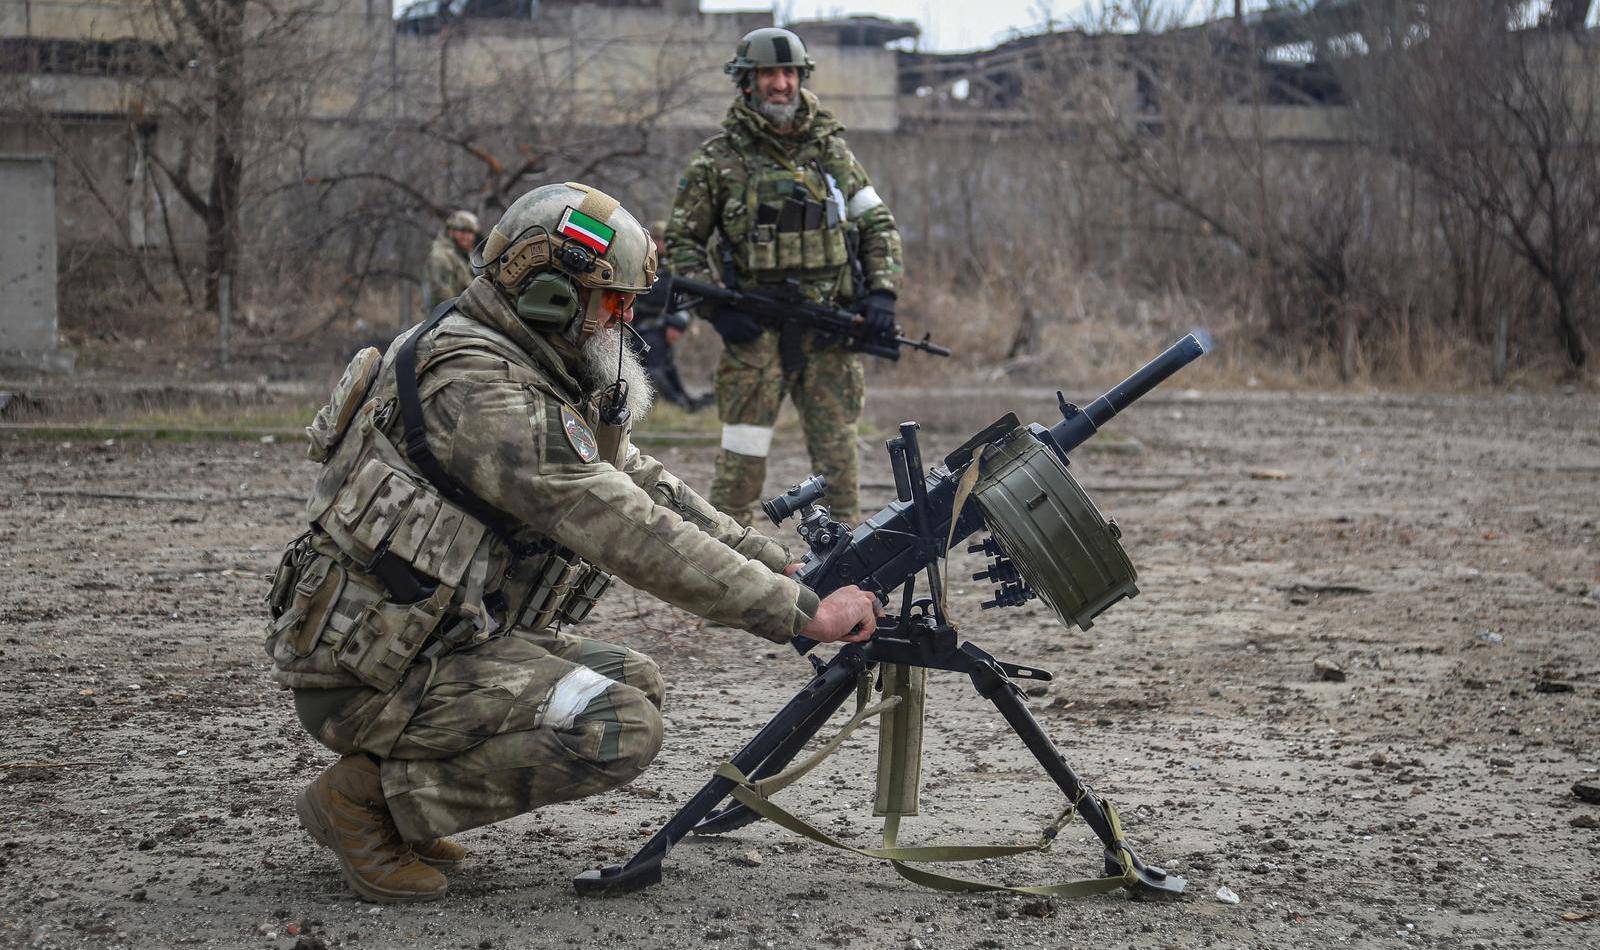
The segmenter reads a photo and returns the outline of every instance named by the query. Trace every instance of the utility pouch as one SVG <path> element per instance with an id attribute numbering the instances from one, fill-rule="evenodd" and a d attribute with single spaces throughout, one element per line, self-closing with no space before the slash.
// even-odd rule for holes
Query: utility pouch
<path id="1" fill-rule="evenodd" d="M 280 642 L 290 655 L 297 658 L 309 656 L 319 644 L 345 587 L 347 577 L 345 568 L 332 557 L 318 554 L 314 556 L 301 571 L 294 589 L 292 605 L 279 621 L 298 614 L 299 620 L 283 629 Z"/>
<path id="2" fill-rule="evenodd" d="M 366 347 L 355 354 L 336 385 L 328 403 L 318 411 L 311 425 L 305 429 L 309 442 L 307 457 L 316 462 L 325 462 L 342 438 L 363 402 L 381 366 L 382 355 L 375 347 Z"/>
<path id="3" fill-rule="evenodd" d="M 556 554 L 551 554 L 533 585 L 525 607 L 519 619 L 519 625 L 533 631 L 551 628 L 557 619 L 559 610 L 579 569 L 579 565 Z"/>
<path id="4" fill-rule="evenodd" d="M 775 225 L 767 224 L 759 224 L 752 229 L 749 240 L 749 252 L 748 265 L 750 270 L 756 272 L 774 270 L 778 265 L 777 234 Z"/>
<path id="5" fill-rule="evenodd" d="M 287 545 L 275 571 L 271 576 L 271 587 L 266 599 L 270 616 L 275 620 L 283 615 L 291 606 L 294 588 L 301 568 L 311 555 L 310 542 L 311 532 L 307 531 Z"/>
<path id="6" fill-rule="evenodd" d="M 818 269 L 826 267 L 828 263 L 827 258 L 825 230 L 820 227 L 813 229 L 807 229 L 801 233 L 803 266 L 807 269 Z"/>
<path id="7" fill-rule="evenodd" d="M 331 510 L 331 524 L 324 523 L 344 551 L 360 564 L 370 564 L 402 521 L 420 491 L 418 486 L 403 472 L 379 458 L 368 458 L 356 475 L 345 483 L 335 497 Z"/>
<path id="8" fill-rule="evenodd" d="M 558 612 L 561 620 L 568 623 L 578 623 L 585 619 L 599 599 L 612 584 L 613 576 L 591 565 L 585 564 L 577 578 L 573 581 L 569 592 L 562 602 Z"/>
<path id="9" fill-rule="evenodd" d="M 920 799 L 920 775 L 927 676 L 927 668 L 885 663 L 881 668 L 883 701 L 898 697 L 900 702 L 883 713 L 880 725 L 877 780 L 874 816 L 913 816 L 918 814 Z"/>
<path id="10" fill-rule="evenodd" d="M 823 232 L 825 247 L 825 254 L 826 266 L 837 267 L 846 264 L 849 260 L 849 254 L 843 227 L 830 227 Z"/>
<path id="11" fill-rule="evenodd" d="M 780 231 L 776 234 L 776 269 L 783 270 L 793 270 L 802 268 L 804 264 L 804 256 L 802 234 L 797 231 Z"/>
<path id="12" fill-rule="evenodd" d="M 455 592 L 453 588 L 441 584 L 429 598 L 412 604 L 397 604 L 384 600 L 369 605 L 359 617 L 350 633 L 335 653 L 338 664 L 370 688 L 386 692 L 398 685 L 406 671 L 439 625 Z"/>

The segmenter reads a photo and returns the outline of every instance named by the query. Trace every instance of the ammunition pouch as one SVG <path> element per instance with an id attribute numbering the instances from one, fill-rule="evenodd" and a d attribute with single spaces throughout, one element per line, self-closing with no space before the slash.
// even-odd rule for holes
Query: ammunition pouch
<path id="1" fill-rule="evenodd" d="M 550 629 L 561 623 L 577 623 L 586 618 L 598 600 L 609 588 L 613 580 L 611 575 L 562 550 L 534 559 L 532 581 L 517 617 L 517 625 L 532 630 Z"/>
<path id="2" fill-rule="evenodd" d="M 440 584 L 429 598 L 409 604 L 394 603 L 386 599 L 372 603 L 362 612 L 349 635 L 343 639 L 335 654 L 338 664 L 367 686 L 386 693 L 397 685 L 439 626 L 456 590 Z"/>
<path id="3" fill-rule="evenodd" d="M 737 224 L 731 237 L 734 243 L 742 246 L 744 267 L 758 283 L 774 283 L 798 274 L 822 275 L 845 267 L 850 261 L 848 233 L 855 229 L 846 219 L 842 196 L 838 191 L 836 179 L 816 159 L 796 168 L 779 165 L 752 167 L 749 157 L 745 157 L 746 203 L 750 216 Z"/>

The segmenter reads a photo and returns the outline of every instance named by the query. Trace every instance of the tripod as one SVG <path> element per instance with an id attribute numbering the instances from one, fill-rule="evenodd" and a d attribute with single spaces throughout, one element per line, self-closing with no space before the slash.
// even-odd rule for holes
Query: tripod
<path id="1" fill-rule="evenodd" d="M 997 659 L 970 641 L 961 643 L 945 616 L 938 561 L 950 541 L 930 531 L 916 423 L 905 423 L 888 446 L 901 499 L 909 502 L 931 594 L 927 599 L 915 600 L 915 570 L 904 583 L 901 613 L 885 617 L 870 640 L 845 646 L 826 664 L 811 655 L 815 676 L 729 761 L 737 773 L 758 781 L 781 773 L 854 692 L 862 676 L 881 663 L 965 673 L 978 693 L 993 705 L 1104 845 L 1104 869 L 1112 885 L 1149 893 L 1180 894 L 1186 885 L 1185 879 L 1141 862 L 1123 840 L 1114 814 L 1077 776 L 1028 709 L 1014 679 L 1049 681 L 1051 673 Z M 573 880 L 580 895 L 601 895 L 631 892 L 661 881 L 663 861 L 671 848 L 689 833 L 724 833 L 747 825 L 763 817 L 742 801 L 718 807 L 740 784 L 724 770 L 707 782 L 626 864 L 585 871 Z M 836 521 L 818 533 L 819 520 L 814 507 L 802 523 L 802 536 L 839 533 Z M 796 647 L 805 654 L 814 643 L 796 637 Z"/>

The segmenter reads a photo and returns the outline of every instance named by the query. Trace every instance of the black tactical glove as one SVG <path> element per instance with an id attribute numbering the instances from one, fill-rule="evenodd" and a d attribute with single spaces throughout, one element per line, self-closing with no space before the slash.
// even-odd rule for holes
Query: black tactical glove
<path id="1" fill-rule="evenodd" d="M 713 327 L 726 343 L 735 344 L 750 342 L 758 338 L 763 331 L 763 327 L 754 317 L 733 309 L 718 307 L 711 310 L 708 319 Z"/>
<path id="2" fill-rule="evenodd" d="M 868 293 L 859 303 L 858 311 L 865 319 L 865 327 L 869 335 L 887 337 L 895 335 L 896 294 L 886 290 L 876 290 Z"/>

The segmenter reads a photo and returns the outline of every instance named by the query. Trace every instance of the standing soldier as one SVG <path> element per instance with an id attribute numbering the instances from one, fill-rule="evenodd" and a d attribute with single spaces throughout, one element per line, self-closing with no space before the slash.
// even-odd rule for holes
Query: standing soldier
<path id="1" fill-rule="evenodd" d="M 797 36 L 788 30 L 763 27 L 746 35 L 725 68 L 740 89 L 719 132 L 698 149 L 681 179 L 666 237 L 668 263 L 675 274 L 703 281 L 716 280 L 708 243 L 715 234 L 719 239 L 720 274 L 725 286 L 797 295 L 811 302 L 858 309 L 874 333 L 893 330 L 897 289 L 902 271 L 901 239 L 892 216 L 842 137 L 842 126 L 802 84 L 814 65 Z M 710 501 L 742 524 L 750 524 L 753 504 L 761 497 L 773 427 L 786 393 L 799 410 L 814 469 L 827 477 L 835 517 L 852 523 L 858 514 L 858 464 L 855 429 L 863 407 L 864 373 L 859 357 L 798 326 L 765 327 L 746 314 L 724 309 L 710 316 L 725 345 L 716 373 L 716 393 L 723 429 Z"/>
<path id="2" fill-rule="evenodd" d="M 430 248 L 424 275 L 423 312 L 427 313 L 444 300 L 457 296 L 464 291 L 473 278 L 469 255 L 478 238 L 479 220 L 471 211 L 457 210 L 449 215 L 445 222 L 444 230 L 436 236 Z"/>

